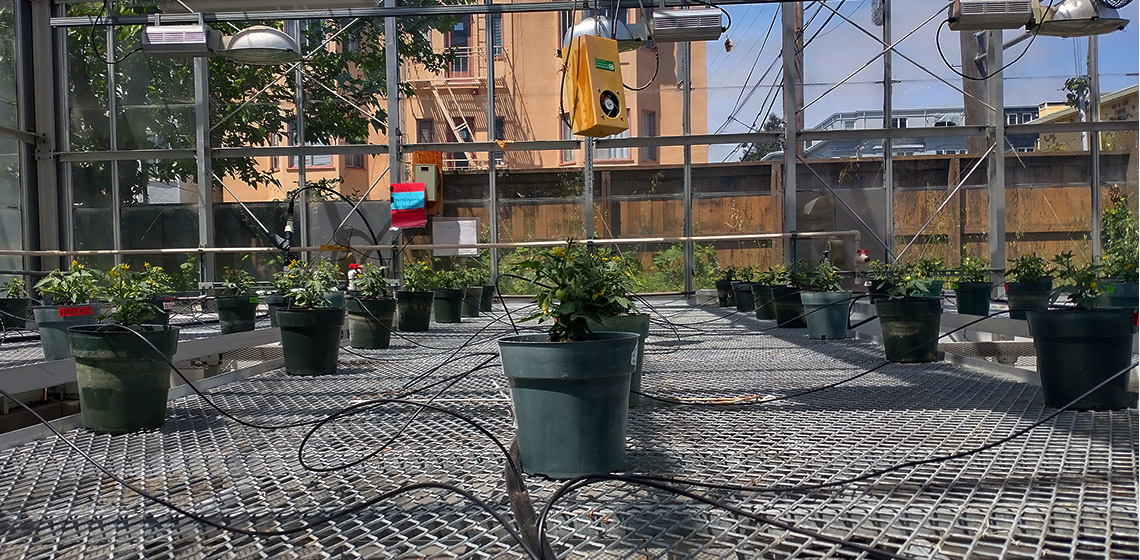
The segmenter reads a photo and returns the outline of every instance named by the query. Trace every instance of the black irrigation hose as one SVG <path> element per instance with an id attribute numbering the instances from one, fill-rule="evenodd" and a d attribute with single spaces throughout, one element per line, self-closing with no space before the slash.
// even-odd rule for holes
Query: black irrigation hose
<path id="1" fill-rule="evenodd" d="M 381 502 L 406 493 L 426 489 L 441 489 L 458 494 L 492 516 L 524 549 L 531 558 L 541 560 L 541 556 L 533 550 L 504 517 L 475 495 L 454 485 L 431 482 L 415 483 L 394 489 L 373 498 L 309 522 L 277 530 L 258 530 L 228 525 L 210 519 L 138 487 L 111 471 L 77 446 L 34 410 L 16 399 L 1 388 L 0 395 L 11 399 L 30 413 L 43 424 L 60 440 L 100 471 L 126 488 L 146 499 L 208 526 L 222 530 L 248 536 L 264 537 L 271 536 L 286 536 L 315 529 L 324 524 L 363 510 Z M 469 419 L 448 410 L 420 403 L 411 403 L 456 416 L 471 423 Z M 287 521 L 281 525 L 286 525 L 291 522 Z M 390 401 L 399 402 L 396 398 Z"/>

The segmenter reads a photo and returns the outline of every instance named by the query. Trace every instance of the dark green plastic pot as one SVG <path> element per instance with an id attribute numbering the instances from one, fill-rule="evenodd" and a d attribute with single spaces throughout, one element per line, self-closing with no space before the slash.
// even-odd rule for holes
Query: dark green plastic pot
<path id="1" fill-rule="evenodd" d="M 912 363 L 934 362 L 939 360 L 938 347 L 939 329 L 942 310 L 940 298 L 926 297 L 928 298 L 890 299 L 880 299 L 875 303 L 881 326 L 886 357 L 889 362 Z"/>
<path id="2" fill-rule="evenodd" d="M 639 335 L 636 365 L 631 377 L 629 403 L 630 407 L 638 406 L 640 402 L 640 395 L 633 393 L 641 391 L 645 344 L 649 335 L 650 323 L 650 314 L 634 314 L 609 317 L 605 317 L 598 321 L 589 320 L 588 325 L 591 331 L 598 332 L 605 331 L 633 333 Z"/>
<path id="3" fill-rule="evenodd" d="M 755 310 L 752 292 L 752 283 L 746 282 L 733 283 L 733 289 L 735 304 L 738 312 L 751 312 Z"/>
<path id="4" fill-rule="evenodd" d="M 979 316 L 989 315 L 991 296 L 993 288 L 993 282 L 960 282 L 954 285 L 956 304 L 958 314 L 965 314 Z"/>
<path id="5" fill-rule="evenodd" d="M 1045 311 L 1028 311 L 1027 316 L 1028 326 L 1034 342 L 1038 370 L 1046 405 L 1057 408 L 1068 404 L 1087 391 L 1130 365 L 1132 359 L 1133 337 L 1137 331 L 1133 310 L 1123 309 L 1097 309 L 1091 310 L 1060 309 Z M 1076 403 L 1073 407 L 1078 410 L 1111 410 L 1127 408 L 1134 400 L 1128 393 L 1128 375 L 1127 372 Z"/>
<path id="6" fill-rule="evenodd" d="M 1007 298 L 1010 311 L 1010 318 L 1017 319 L 1026 319 L 1026 310 L 1039 310 L 1043 311 L 1048 309 L 1049 299 L 1052 288 L 1052 282 L 1047 280 L 1040 282 L 1007 282 L 1005 285 Z"/>
<path id="7" fill-rule="evenodd" d="M 270 322 L 270 327 L 278 327 L 276 312 L 280 309 L 286 306 L 287 302 L 284 296 L 280 294 L 268 294 L 266 298 L 267 305 Z"/>
<path id="8" fill-rule="evenodd" d="M 1111 287 L 1111 293 L 1107 292 L 1100 297 L 1097 302 L 1097 308 L 1137 309 L 1140 298 L 1140 285 L 1134 282 L 1130 283 L 1111 280 L 1104 281 L 1106 289 Z"/>
<path id="9" fill-rule="evenodd" d="M 461 313 L 464 296 L 464 290 L 458 289 L 435 289 L 433 293 L 434 300 L 433 304 L 434 320 L 439 323 L 457 323 L 461 322 L 462 313 Z"/>
<path id="10" fill-rule="evenodd" d="M 216 302 L 222 334 L 228 334 L 255 330 L 255 321 L 256 309 L 259 302 L 258 295 L 246 295 L 244 296 L 235 296 L 217 297 Z"/>
<path id="11" fill-rule="evenodd" d="M 385 349 L 389 347 L 391 334 L 397 306 L 397 300 L 392 298 L 366 299 L 350 298 L 346 300 L 350 331 L 350 344 L 352 348 L 371 349 Z"/>
<path id="12" fill-rule="evenodd" d="M 294 375 L 327 375 L 336 373 L 341 328 L 343 324 L 345 312 L 343 308 L 316 308 L 312 309 L 282 308 L 277 311 L 279 325 L 281 332 L 281 344 L 284 357 L 284 366 L 287 373 Z"/>
<path id="13" fill-rule="evenodd" d="M 56 306 L 41 306 L 32 308 L 35 319 L 39 329 L 45 360 L 49 361 L 66 359 L 71 357 L 69 335 L 67 329 L 74 326 L 94 324 L 98 322 L 97 318 L 101 312 L 101 306 L 98 302 L 80 305 Z"/>
<path id="14" fill-rule="evenodd" d="M 481 296 L 480 309 L 483 312 L 489 312 L 493 310 L 494 300 L 496 287 L 493 285 L 485 285 Z"/>
<path id="15" fill-rule="evenodd" d="M 717 293 L 718 306 L 722 307 L 726 307 L 735 305 L 735 300 L 733 296 L 732 281 L 723 279 L 721 280 L 716 280 L 715 285 Z"/>
<path id="16" fill-rule="evenodd" d="M 755 313 L 757 319 L 768 320 L 772 320 L 776 319 L 776 313 L 773 298 L 772 286 L 764 284 L 753 283 L 751 287 L 751 292 L 754 303 Z"/>
<path id="17" fill-rule="evenodd" d="M 145 324 L 168 325 L 170 313 L 173 308 L 174 298 L 172 295 L 158 295 L 146 301 L 156 307 L 158 311 L 150 318 L 144 322 Z"/>
<path id="18" fill-rule="evenodd" d="M 461 306 L 461 317 L 479 317 L 482 303 L 482 298 L 483 286 L 471 286 L 465 288 Z"/>
<path id="19" fill-rule="evenodd" d="M 429 330 L 434 296 L 432 292 L 397 291 L 398 330 L 404 332 L 425 332 Z"/>
<path id="20" fill-rule="evenodd" d="M 804 310 L 799 289 L 786 286 L 771 286 L 773 301 L 772 306 L 775 311 L 775 316 L 778 327 L 787 328 L 806 328 L 806 323 L 804 319 Z"/>
<path id="21" fill-rule="evenodd" d="M 0 325 L 4 330 L 11 329 L 22 329 L 26 327 L 31 300 L 28 298 L 0 298 Z"/>
<path id="22" fill-rule="evenodd" d="M 75 358 L 77 382 L 79 389 L 82 420 L 85 427 L 96 432 L 117 434 L 161 427 L 164 422 L 170 384 L 170 367 L 166 360 L 172 359 L 177 349 L 179 328 L 157 325 L 134 326 L 131 332 L 123 327 L 107 325 L 85 325 L 68 328 L 70 349 Z M 147 342 L 158 348 L 157 352 Z"/>
<path id="23" fill-rule="evenodd" d="M 804 318 L 808 332 L 809 338 L 824 340 L 840 340 L 846 337 L 848 324 L 850 304 L 853 296 L 851 292 L 820 292 L 806 291 L 800 293 L 805 314 Z"/>
<path id="24" fill-rule="evenodd" d="M 624 463 L 628 400 L 631 376 L 636 366 L 638 335 L 629 333 L 600 332 L 601 340 L 573 342 L 549 342 L 546 334 L 508 336 L 499 340 L 503 369 L 509 381 L 515 415 L 521 466 L 525 472 L 563 479 L 592 474 L 606 473 L 622 468 Z"/>

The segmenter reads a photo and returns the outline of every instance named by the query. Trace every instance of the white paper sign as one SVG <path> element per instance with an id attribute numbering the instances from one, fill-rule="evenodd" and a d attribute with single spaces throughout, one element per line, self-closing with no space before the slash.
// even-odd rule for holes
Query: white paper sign
<path id="1" fill-rule="evenodd" d="M 433 243 L 438 244 L 477 244 L 478 218 L 433 218 L 432 227 Z M 475 247 L 468 249 L 434 249 L 433 256 L 478 256 L 478 251 Z"/>

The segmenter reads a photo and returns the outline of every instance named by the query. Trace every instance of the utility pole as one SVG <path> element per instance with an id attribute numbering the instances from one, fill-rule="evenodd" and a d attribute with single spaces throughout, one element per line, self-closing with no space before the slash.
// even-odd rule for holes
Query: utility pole
<path id="1" fill-rule="evenodd" d="M 980 80 L 982 73 L 975 62 L 983 51 L 982 46 L 986 33 L 959 32 L 961 55 L 961 73 L 970 78 L 963 78 L 964 102 L 964 126 L 979 126 L 988 124 L 988 117 L 982 100 L 986 98 L 986 90 L 984 82 Z M 967 137 L 967 153 L 976 155 L 984 153 L 987 147 L 986 139 L 979 136 L 973 135 Z M 991 47 L 1001 50 L 1002 45 L 992 45 Z M 997 68 L 986 68 L 986 72 L 993 72 Z"/>

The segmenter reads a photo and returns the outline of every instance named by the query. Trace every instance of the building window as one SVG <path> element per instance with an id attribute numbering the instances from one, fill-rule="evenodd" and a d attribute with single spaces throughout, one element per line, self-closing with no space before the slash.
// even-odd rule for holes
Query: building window
<path id="1" fill-rule="evenodd" d="M 847 119 L 843 121 L 843 128 L 846 130 L 851 130 L 855 129 L 855 120 L 851 119 Z"/>
<path id="2" fill-rule="evenodd" d="M 280 168 L 279 157 L 277 156 L 270 156 L 269 161 L 269 167 L 270 171 L 275 171 Z M 278 134 L 273 134 L 270 138 L 270 145 L 275 147 L 281 145 L 281 136 Z"/>
<path id="3" fill-rule="evenodd" d="M 347 154 L 344 156 L 345 166 L 347 168 L 353 168 L 364 169 L 364 154 Z"/>
<path id="4" fill-rule="evenodd" d="M 629 147 L 616 147 L 614 148 L 595 149 L 595 160 L 610 161 L 631 161 L 631 152 Z M 629 128 L 617 134 L 610 136 L 606 138 L 630 138 Z M 628 111 L 627 113 L 627 123 L 628 121 Z"/>
<path id="5" fill-rule="evenodd" d="M 502 14 L 491 14 L 490 18 L 492 33 L 492 54 L 499 57 L 503 56 L 503 29 Z"/>
<path id="6" fill-rule="evenodd" d="M 329 168 L 333 167 L 332 155 L 308 155 L 304 156 L 304 162 L 306 167 L 311 168 Z M 288 134 L 290 145 L 295 146 L 301 145 L 298 140 L 295 127 L 292 123 L 288 128 Z M 289 156 L 288 168 L 294 168 L 298 167 L 298 156 Z M 318 142 L 306 142 L 305 146 L 325 146 L 326 144 Z"/>
<path id="7" fill-rule="evenodd" d="M 494 140 L 505 140 L 505 117 L 495 117 L 494 136 Z M 496 164 L 502 164 L 504 161 L 504 152 L 497 151 L 493 153 Z"/>
<path id="8" fill-rule="evenodd" d="M 454 127 L 448 130 L 448 142 L 472 142 L 471 132 L 464 117 L 453 117 Z M 447 157 L 452 159 L 452 169 L 465 169 L 469 167 L 469 162 L 465 151 L 458 151 L 456 152 L 450 152 Z M 458 137 L 455 136 L 458 131 Z"/>
<path id="9" fill-rule="evenodd" d="M 433 119 L 416 119 L 416 143 L 434 143 L 434 123 Z"/>
<path id="10" fill-rule="evenodd" d="M 561 140 L 573 140 L 574 138 L 569 122 L 569 115 L 564 113 L 559 119 L 560 137 Z M 575 149 L 564 149 L 560 151 L 560 163 L 567 164 L 571 164 L 575 162 Z"/>
<path id="11" fill-rule="evenodd" d="M 1037 118 L 1036 114 L 1031 112 L 1027 112 L 1022 114 L 1022 123 L 1027 123 Z"/>
<path id="12" fill-rule="evenodd" d="M 904 116 L 900 118 L 892 118 L 891 128 L 907 128 L 907 120 Z"/>
<path id="13" fill-rule="evenodd" d="M 658 136 L 658 125 L 656 112 L 650 111 L 642 111 L 641 115 L 640 132 L 639 136 L 647 138 L 654 138 Z M 658 161 L 658 146 L 641 146 L 639 150 L 640 159 L 644 161 Z"/>
<path id="14" fill-rule="evenodd" d="M 452 76 L 465 77 L 471 75 L 470 62 L 470 43 L 471 15 L 459 16 L 454 28 L 446 36 L 446 45 L 453 53 L 455 57 L 450 64 L 448 73 Z"/>
<path id="15" fill-rule="evenodd" d="M 1006 114 L 1006 125 L 1014 125 L 1018 124 L 1018 114 L 1014 113 Z"/>

